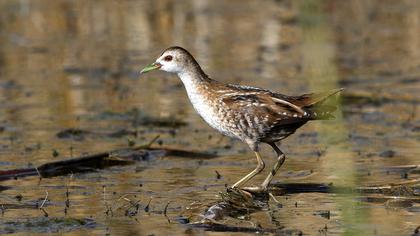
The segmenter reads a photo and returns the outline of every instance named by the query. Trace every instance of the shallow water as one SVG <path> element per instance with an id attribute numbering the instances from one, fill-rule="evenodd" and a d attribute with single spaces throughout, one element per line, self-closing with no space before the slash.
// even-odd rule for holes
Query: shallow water
<path id="1" fill-rule="evenodd" d="M 310 122 L 281 144 L 288 158 L 274 182 L 299 183 L 323 183 L 349 189 L 376 184 L 383 185 L 418 179 L 420 171 L 394 167 L 420 164 L 420 120 L 418 115 L 420 104 L 420 4 L 416 1 L 310 1 L 216 1 L 33 1 L 2 0 L 0 8 L 0 170 L 7 170 L 35 166 L 88 153 L 94 153 L 125 147 L 130 143 L 143 144 L 160 135 L 155 145 L 218 154 L 217 158 L 198 158 L 169 156 L 137 162 L 133 164 L 49 178 L 28 177 L 0 182 L 0 233 L 13 233 L 19 235 L 50 233 L 54 234 L 83 235 L 89 234 L 132 235 L 201 234 L 220 235 L 224 232 L 207 231 L 179 223 L 185 217 L 197 222 L 208 206 L 220 200 L 219 192 L 255 167 L 254 157 L 244 144 L 222 136 L 207 126 L 194 112 L 178 79 L 162 72 L 151 73 L 139 78 L 139 70 L 155 59 L 165 47 L 179 45 L 188 48 L 212 78 L 225 82 L 251 85 L 291 94 L 345 87 L 336 121 Z M 376 195 L 364 195 L 351 191 L 336 191 L 328 193 L 293 193 L 277 196 L 278 204 L 271 200 L 268 209 L 224 219 L 220 224 L 275 229 L 286 229 L 295 234 L 320 235 L 412 235 L 420 223 L 418 191 L 410 201 L 396 203 Z M 72 127 L 90 132 L 79 137 L 59 138 L 56 134 Z M 268 147 L 262 147 L 267 166 L 274 162 L 273 153 Z M 130 215 L 132 208 L 127 200 L 140 203 L 138 213 Z M 121 130 L 136 131 L 137 135 L 109 135 Z M 265 174 L 255 179 L 255 184 L 263 180 Z M 162 213 L 169 202 L 166 213 L 171 222 Z M 45 212 L 36 208 L 43 203 Z M 155 124 L 158 119 L 169 122 Z M 151 199 L 148 211 L 143 210 Z"/>

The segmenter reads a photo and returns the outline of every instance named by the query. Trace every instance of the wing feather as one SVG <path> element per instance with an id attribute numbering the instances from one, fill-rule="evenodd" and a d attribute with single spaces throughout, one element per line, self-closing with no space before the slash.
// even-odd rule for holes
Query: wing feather
<path id="1" fill-rule="evenodd" d="M 292 123 L 296 121 L 300 121 L 304 118 L 307 113 L 301 108 L 297 106 L 286 100 L 274 97 L 270 93 L 254 92 L 238 92 L 232 93 L 222 97 L 222 101 L 235 110 L 247 110 L 251 114 L 256 115 L 261 117 L 265 117 L 273 123 L 276 123 L 281 120 L 282 121 L 288 120 L 290 121 L 285 123 Z"/>

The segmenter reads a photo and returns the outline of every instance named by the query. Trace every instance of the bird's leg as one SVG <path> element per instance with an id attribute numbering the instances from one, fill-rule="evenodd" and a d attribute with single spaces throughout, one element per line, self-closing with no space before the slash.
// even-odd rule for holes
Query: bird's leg
<path id="1" fill-rule="evenodd" d="M 267 192 L 267 188 L 270 183 L 277 172 L 284 162 L 285 160 L 285 154 L 277 147 L 275 143 L 268 143 L 275 151 L 277 155 L 277 160 L 269 174 L 261 185 L 257 187 L 245 187 L 241 189 L 254 193 Z"/>
<path id="2" fill-rule="evenodd" d="M 232 189 L 233 188 L 241 187 L 242 186 L 256 175 L 258 174 L 264 169 L 265 165 L 259 153 L 255 151 L 255 153 L 257 160 L 257 167 L 251 172 L 239 180 L 239 181 L 232 185 Z"/>
<path id="3" fill-rule="evenodd" d="M 268 176 L 266 178 L 262 184 L 261 187 L 263 190 L 267 190 L 267 188 L 270 183 L 275 175 L 279 169 L 283 164 L 286 158 L 284 153 L 279 149 L 275 143 L 269 143 L 270 146 L 274 149 L 277 154 L 277 161 L 274 165 Z"/>

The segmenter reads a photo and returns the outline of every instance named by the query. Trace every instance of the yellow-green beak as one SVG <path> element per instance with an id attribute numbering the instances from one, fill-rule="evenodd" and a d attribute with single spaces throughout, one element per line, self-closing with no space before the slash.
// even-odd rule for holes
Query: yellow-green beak
<path id="1" fill-rule="evenodd" d="M 158 69 L 162 66 L 162 65 L 156 62 L 153 63 L 147 66 L 143 69 L 142 69 L 140 73 L 142 74 L 145 73 Z"/>

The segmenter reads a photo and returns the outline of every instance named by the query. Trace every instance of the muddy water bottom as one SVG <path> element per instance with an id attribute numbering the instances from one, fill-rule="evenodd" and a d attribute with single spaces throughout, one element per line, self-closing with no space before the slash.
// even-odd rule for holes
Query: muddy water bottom
<path id="1" fill-rule="evenodd" d="M 205 215 L 209 208 L 222 202 L 220 193 L 226 191 L 226 185 L 241 177 L 248 170 L 252 168 L 254 163 L 245 154 L 206 158 L 195 158 L 168 156 L 139 161 L 130 165 L 116 166 L 104 169 L 41 179 L 37 176 L 1 182 L 4 187 L 9 185 L 10 189 L 2 191 L 2 221 L 0 229 L 2 233 L 32 234 L 53 233 L 84 234 L 89 233 L 118 235 L 131 233 L 142 234 L 151 234 L 217 232 L 260 232 L 291 235 L 324 233 L 333 234 L 341 234 L 349 230 L 381 235 L 393 235 L 402 230 L 382 220 L 384 216 L 393 217 L 404 222 L 413 222 L 402 227 L 405 232 L 411 232 L 415 226 L 418 219 L 418 210 L 420 202 L 417 194 L 392 193 L 380 194 L 368 192 L 362 193 L 348 185 L 336 185 L 332 182 L 328 182 L 328 177 L 316 170 L 317 160 L 310 156 L 289 158 L 286 169 L 276 178 L 285 180 L 272 185 L 282 187 L 287 191 L 275 191 L 275 200 L 270 198 L 267 205 L 260 209 L 247 209 L 240 212 L 228 212 L 226 216 L 212 220 L 206 219 Z M 386 170 L 378 170 L 389 181 L 403 182 L 400 169 L 393 173 Z M 349 214 L 354 220 L 351 225 L 343 221 L 343 214 Z M 366 214 L 378 216 L 376 220 L 369 219 Z M 263 175 L 254 181 L 263 181 Z M 364 170 L 357 174 L 365 177 Z M 413 172 L 413 179 L 419 175 Z M 331 156 L 341 154 L 332 152 Z M 275 161 L 267 158 L 269 163 Z M 310 165 L 310 170 L 304 171 Z M 200 222 L 206 222 L 204 227 Z M 267 157 L 272 153 L 266 152 Z M 298 183 L 303 187 L 297 188 Z"/>

